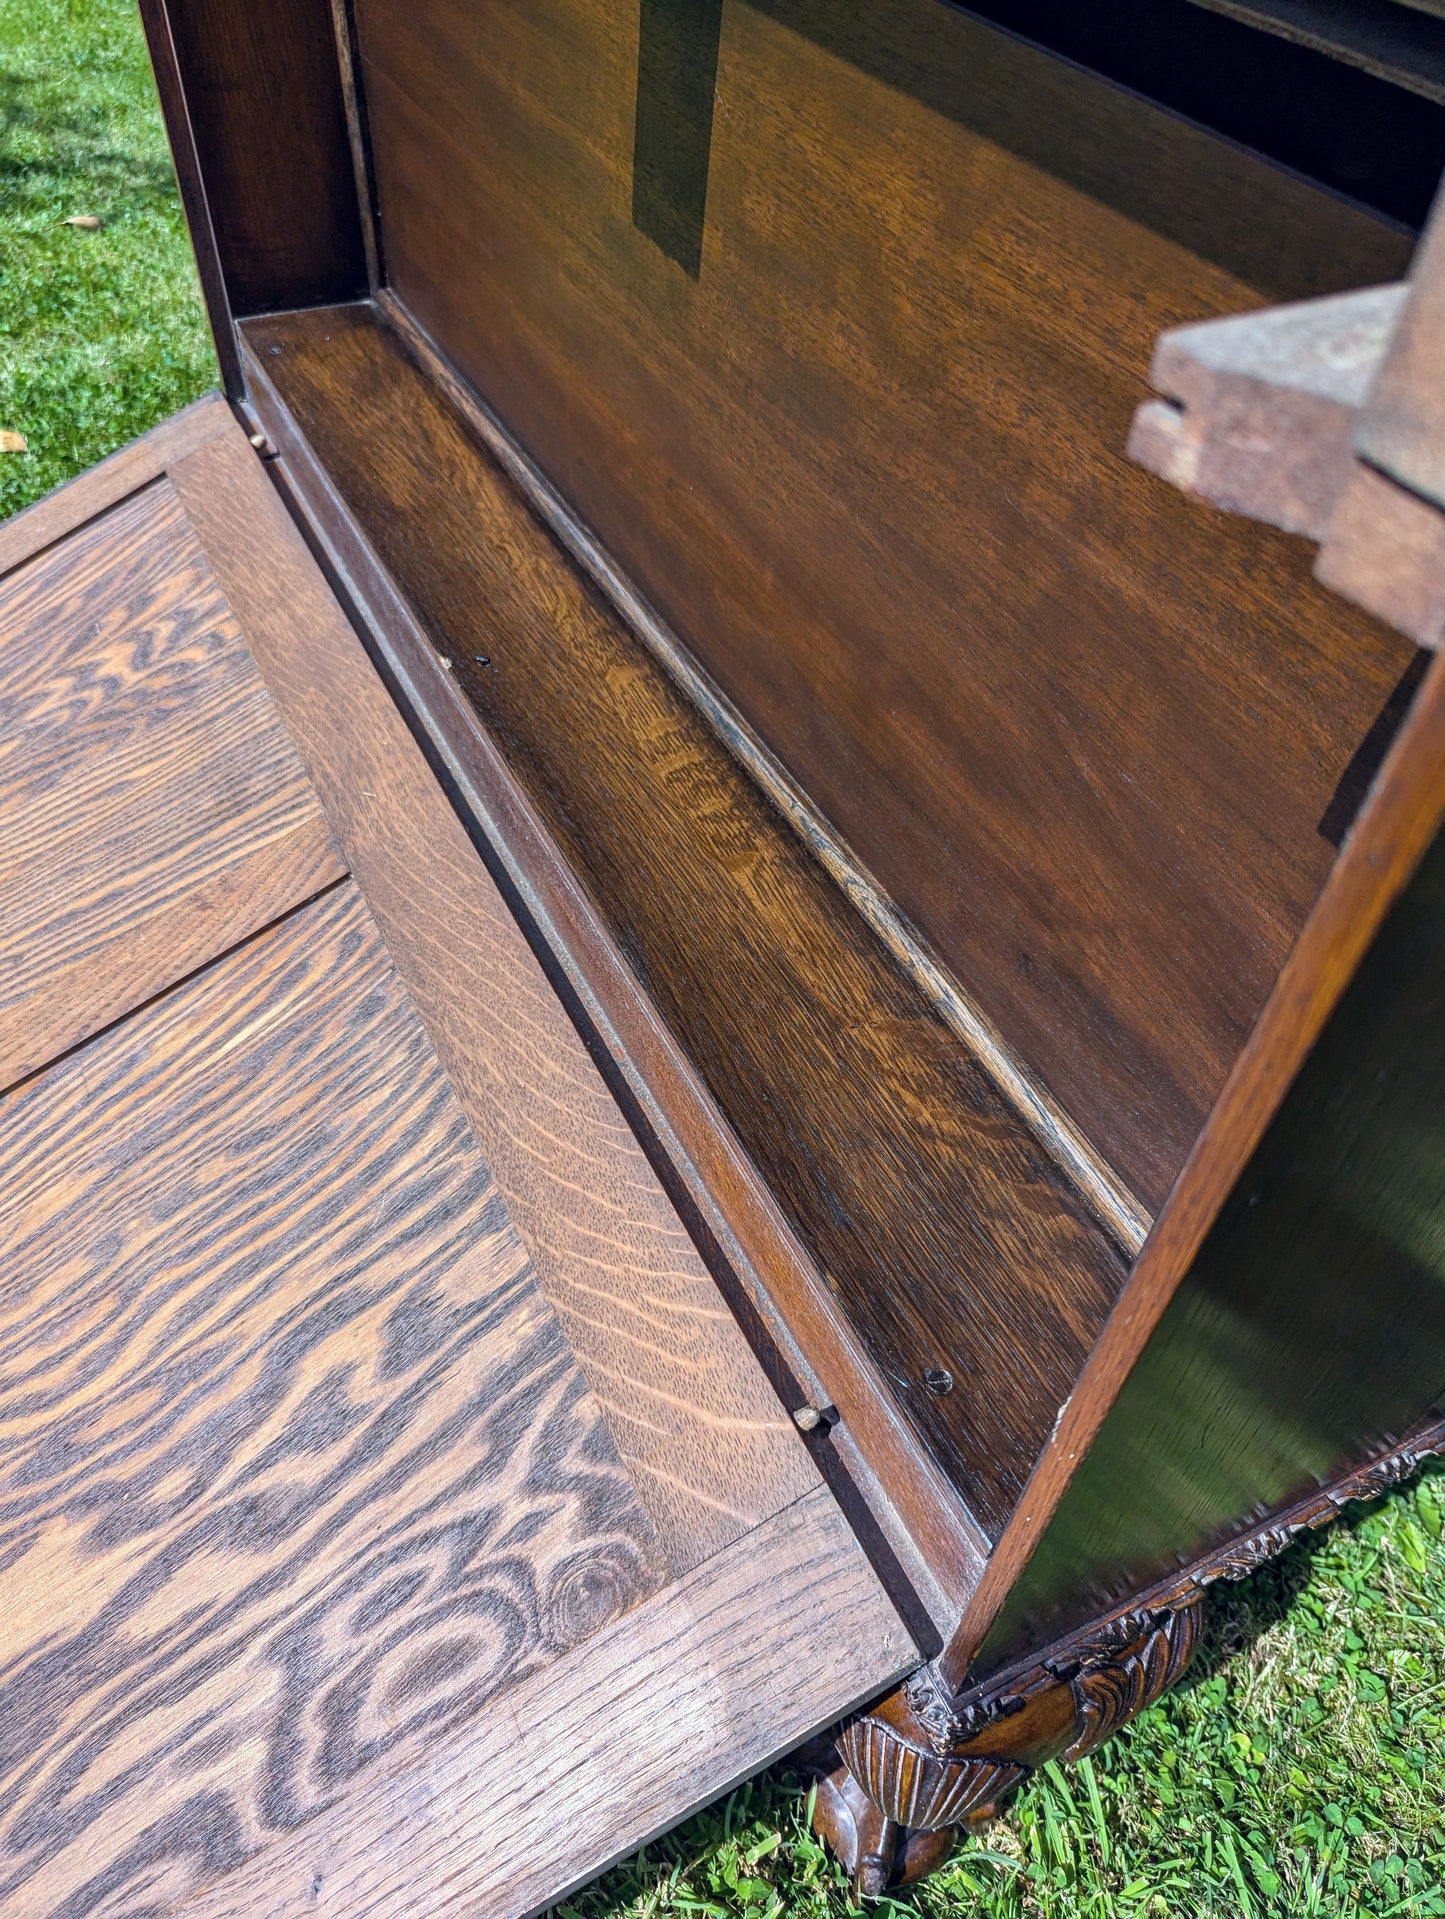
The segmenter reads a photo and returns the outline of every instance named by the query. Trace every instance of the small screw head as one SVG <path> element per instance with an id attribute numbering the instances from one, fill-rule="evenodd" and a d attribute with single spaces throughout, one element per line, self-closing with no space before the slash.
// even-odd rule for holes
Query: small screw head
<path id="1" fill-rule="evenodd" d="M 814 1430 L 822 1423 L 822 1416 L 817 1408 L 806 1405 L 795 1410 L 792 1416 L 795 1423 L 800 1430 L 807 1432 Z"/>
<path id="2" fill-rule="evenodd" d="M 932 1394 L 940 1397 L 945 1396 L 953 1390 L 954 1381 L 951 1372 L 941 1367 L 934 1367 L 926 1370 L 922 1376 L 922 1381 L 926 1389 Z"/>

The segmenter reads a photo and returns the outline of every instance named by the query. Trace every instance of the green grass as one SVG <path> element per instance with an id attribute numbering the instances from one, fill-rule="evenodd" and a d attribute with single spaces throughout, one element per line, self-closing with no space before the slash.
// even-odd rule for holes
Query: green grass
<path id="1" fill-rule="evenodd" d="M 216 368 L 133 0 L 0 0 L 0 427 L 24 434 L 29 452 L 0 455 L 0 517 L 12 512 L 129 440 L 216 383 Z M 86 232 L 62 225 L 74 214 L 93 214 L 105 223 L 99 232 Z"/>
<path id="2" fill-rule="evenodd" d="M 1431 1477 L 1218 1599 L 1209 1639 L 1185 1685 L 1093 1758 L 1066 1773 L 1049 1767 L 949 1869 L 914 1893 L 873 1909 L 943 1919 L 1089 1919 L 1176 1914 L 1182 1919 L 1445 1915 L 1445 1547 L 1440 1536 L 1445 1477 Z M 215 371 L 132 0 L 0 0 L 0 425 L 26 434 L 31 453 L 0 456 L 0 512 L 14 511 L 212 385 Z M 568 1919 L 714 1915 L 753 1919 L 820 1919 L 853 1911 L 838 1871 L 807 1833 L 803 1790 L 782 1768 L 732 1795 L 561 1907 Z M 73 212 L 94 212 L 107 224 L 90 235 L 60 225 Z"/>

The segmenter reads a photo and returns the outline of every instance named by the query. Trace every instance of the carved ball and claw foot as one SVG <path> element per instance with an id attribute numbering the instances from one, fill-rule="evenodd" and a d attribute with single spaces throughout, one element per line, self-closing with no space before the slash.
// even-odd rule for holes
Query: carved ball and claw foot
<path id="1" fill-rule="evenodd" d="M 1032 1667 L 953 1699 L 927 1667 L 888 1698 L 845 1723 L 826 1746 L 809 1756 L 818 1781 L 812 1822 L 850 1872 L 859 1895 L 871 1896 L 916 1882 L 944 1862 L 960 1831 L 987 1822 L 1030 1772 L 1052 1758 L 1070 1762 L 1092 1751 L 1162 1694 L 1184 1671 L 1199 1636 L 1204 1602 L 1197 1592 L 1157 1610 L 1124 1614 L 1100 1628 L 1094 1638 L 1066 1645 Z"/>

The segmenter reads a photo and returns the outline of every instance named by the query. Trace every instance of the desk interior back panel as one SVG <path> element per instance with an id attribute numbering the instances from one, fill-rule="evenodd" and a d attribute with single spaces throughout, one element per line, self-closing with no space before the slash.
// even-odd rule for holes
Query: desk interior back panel
<path id="1" fill-rule="evenodd" d="M 1156 332 L 1171 324 L 1400 275 L 1410 246 L 1389 224 L 937 0 L 784 0 L 691 7 L 619 0 L 358 0 L 358 27 L 389 280 L 409 310 L 511 428 L 782 759 L 1031 1068 L 1148 1205 L 1162 1200 L 1327 871 L 1334 851 L 1321 825 L 1356 752 L 1410 662 L 1410 648 L 1316 588 L 1298 542 L 1199 510 L 1123 459 Z"/>

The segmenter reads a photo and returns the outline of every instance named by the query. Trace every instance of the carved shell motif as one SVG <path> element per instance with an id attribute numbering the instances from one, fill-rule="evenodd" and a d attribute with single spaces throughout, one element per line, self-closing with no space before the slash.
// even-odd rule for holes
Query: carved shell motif
<path id="1" fill-rule="evenodd" d="M 1094 1750 L 1162 1694 L 1181 1675 L 1196 1645 L 1203 1623 L 1203 1606 L 1199 1599 L 1158 1617 L 1133 1648 L 1115 1651 L 1094 1664 L 1084 1664 L 1069 1682 L 1080 1729 L 1062 1757 L 1071 1762 Z"/>
<path id="2" fill-rule="evenodd" d="M 876 1806 L 898 1824 L 914 1831 L 933 1831 L 956 1825 L 1012 1789 L 1023 1777 L 1027 1768 L 1010 1762 L 985 1759 L 945 1760 L 911 1745 L 880 1720 L 865 1716 L 851 1722 L 839 1736 L 840 1751 L 850 1771 Z"/>

